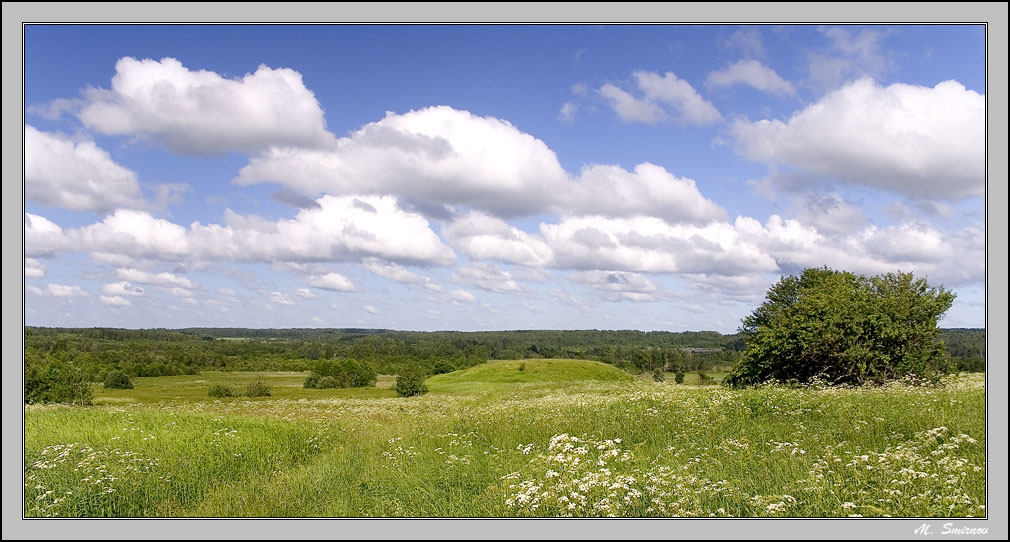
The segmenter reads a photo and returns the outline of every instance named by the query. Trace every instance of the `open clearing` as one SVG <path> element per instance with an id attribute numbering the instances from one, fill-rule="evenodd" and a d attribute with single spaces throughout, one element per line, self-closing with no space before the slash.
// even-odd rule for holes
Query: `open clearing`
<path id="1" fill-rule="evenodd" d="M 304 372 L 219 373 L 136 379 L 134 390 L 95 390 L 95 407 L 25 406 L 25 515 L 34 516 L 93 517 L 177 516 L 186 517 L 350 517 L 657 516 L 811 517 L 882 516 L 905 517 L 985 517 L 985 474 L 984 375 L 953 376 L 940 388 L 889 387 L 821 390 L 770 387 L 736 390 L 719 387 L 650 382 L 597 362 L 562 360 L 499 361 L 427 379 L 428 395 L 404 399 L 392 393 L 392 377 L 382 377 L 373 389 L 314 390 L 301 388 Z M 273 387 L 271 397 L 208 399 L 208 386 L 219 382 L 239 390 L 260 375 Z"/>

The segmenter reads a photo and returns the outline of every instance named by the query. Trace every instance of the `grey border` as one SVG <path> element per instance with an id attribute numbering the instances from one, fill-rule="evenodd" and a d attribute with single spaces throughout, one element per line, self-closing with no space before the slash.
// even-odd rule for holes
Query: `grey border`
<path id="1" fill-rule="evenodd" d="M 954 521 L 958 525 L 988 527 L 990 536 L 973 538 L 1007 538 L 1007 432 L 1006 349 L 1007 309 L 1007 3 L 919 3 L 914 5 L 891 3 L 634 3 L 542 4 L 538 3 L 430 4 L 400 3 L 374 4 L 347 3 L 233 4 L 199 3 L 41 3 L 3 2 L 3 352 L 3 450 L 2 539 L 66 538 L 71 539 L 189 538 L 250 539 L 278 538 L 459 539 L 557 538 L 561 539 L 696 538 L 796 539 L 917 538 L 912 532 L 923 520 L 639 520 L 493 520 L 489 519 L 321 520 L 22 520 L 21 463 L 22 408 L 20 359 L 23 355 L 23 270 L 22 223 L 21 160 L 22 116 L 13 113 L 22 108 L 22 22 L 223 22 L 350 22 L 373 23 L 417 22 L 530 23 L 843 23 L 987 23 L 988 180 L 987 185 L 987 322 L 990 357 L 998 361 L 989 366 L 987 404 L 988 484 L 988 520 Z M 945 520 L 931 520 L 936 531 Z"/>

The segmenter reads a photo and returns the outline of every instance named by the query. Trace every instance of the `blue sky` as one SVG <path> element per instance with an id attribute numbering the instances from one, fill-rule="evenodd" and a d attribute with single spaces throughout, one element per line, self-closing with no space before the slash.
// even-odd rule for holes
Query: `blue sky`
<path id="1" fill-rule="evenodd" d="M 25 311 L 28 325 L 143 327 L 362 327 L 425 330 L 553 329 L 734 330 L 780 276 L 823 265 L 865 274 L 910 270 L 959 294 L 944 327 L 983 327 L 985 320 L 985 27 L 943 25 L 845 26 L 201 26 L 27 26 L 25 30 Z"/>

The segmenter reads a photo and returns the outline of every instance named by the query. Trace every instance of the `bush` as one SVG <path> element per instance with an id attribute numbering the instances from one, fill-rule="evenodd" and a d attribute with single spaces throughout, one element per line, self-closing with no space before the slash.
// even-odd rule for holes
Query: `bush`
<path id="1" fill-rule="evenodd" d="M 331 389 L 340 388 L 340 382 L 335 378 L 331 376 L 325 376 L 320 378 L 317 384 L 316 389 Z"/>
<path id="2" fill-rule="evenodd" d="M 439 359 L 441 360 L 436 361 L 433 368 L 434 370 L 434 374 L 443 374 L 455 371 L 455 369 L 452 364 L 445 360 Z"/>
<path id="3" fill-rule="evenodd" d="M 133 389 L 134 385 L 127 374 L 118 370 L 111 370 L 106 375 L 104 382 L 104 387 L 108 389 Z"/>
<path id="4" fill-rule="evenodd" d="M 698 374 L 701 385 L 707 385 L 713 383 L 713 378 L 705 373 L 699 370 Z"/>
<path id="5" fill-rule="evenodd" d="M 365 387 L 374 386 L 377 379 L 377 372 L 369 362 L 350 359 L 340 359 L 338 360 L 320 360 L 313 364 L 312 371 L 323 377 L 333 377 L 339 385 L 332 387 Z"/>
<path id="6" fill-rule="evenodd" d="M 220 384 L 214 384 L 209 387 L 208 396 L 214 398 L 225 398 L 232 397 L 235 395 L 233 391 L 230 387 Z"/>
<path id="7" fill-rule="evenodd" d="M 257 377 L 257 379 L 247 385 L 246 395 L 249 397 L 266 397 L 271 395 L 270 388 L 262 377 Z"/>
<path id="8" fill-rule="evenodd" d="M 685 373 L 680 371 L 679 371 L 674 374 L 676 384 L 683 384 L 685 377 Z"/>
<path id="9" fill-rule="evenodd" d="M 307 389 L 314 389 L 319 388 L 319 382 L 322 377 L 318 373 L 312 372 L 308 376 L 305 380 L 303 386 Z"/>
<path id="10" fill-rule="evenodd" d="M 428 389 L 424 383 L 425 375 L 419 370 L 415 368 L 410 368 L 404 370 L 398 375 L 393 388 L 400 397 L 406 397 L 420 395 L 427 393 Z"/>
<path id="11" fill-rule="evenodd" d="M 33 349 L 25 351 L 24 366 L 24 398 L 26 403 L 68 403 L 76 405 L 89 405 L 92 401 L 91 383 L 86 373 L 68 352 L 59 352 L 50 356 Z"/>
<path id="12" fill-rule="evenodd" d="M 750 385 L 773 380 L 784 382 L 793 380 L 804 385 L 816 380 L 832 385 L 876 383 L 907 377 L 934 381 L 951 369 L 943 344 L 939 339 L 938 320 L 951 306 L 956 295 L 940 287 L 936 288 L 908 273 L 891 273 L 870 277 L 820 268 L 804 270 L 799 276 L 784 277 L 767 292 L 767 301 L 744 319 L 740 331 L 746 339 L 746 349 L 737 365 L 723 382 L 733 385 Z"/>
<path id="13" fill-rule="evenodd" d="M 664 372 L 662 368 L 657 368 L 653 370 L 652 376 L 654 381 L 660 383 L 664 382 L 665 376 Z"/>

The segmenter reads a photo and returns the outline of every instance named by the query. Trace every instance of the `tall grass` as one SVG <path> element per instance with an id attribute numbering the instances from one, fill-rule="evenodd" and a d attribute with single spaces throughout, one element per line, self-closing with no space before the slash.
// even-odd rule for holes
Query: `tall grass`
<path id="1" fill-rule="evenodd" d="M 293 423 L 274 419 L 105 408 L 26 407 L 25 488 L 25 516 L 99 517 L 171 516 L 187 509 L 217 487 L 238 484 L 252 476 L 276 476 L 291 468 L 297 468 L 337 439 L 339 434 L 331 426 L 320 427 L 305 422 Z"/>
<path id="2" fill-rule="evenodd" d="M 816 390 L 769 387 L 744 390 L 660 384 L 603 372 L 589 362 L 527 360 L 522 372 L 517 362 L 501 362 L 428 379 L 430 394 L 414 398 L 331 396 L 256 399 L 141 401 L 128 407 L 28 408 L 26 510 L 27 515 L 124 516 L 378 516 L 382 517 L 635 516 L 835 517 L 840 516 L 957 517 L 985 516 L 984 389 L 981 375 L 961 377 L 940 388 L 891 387 Z M 89 486 L 91 481 L 111 473 L 117 479 Z"/>

